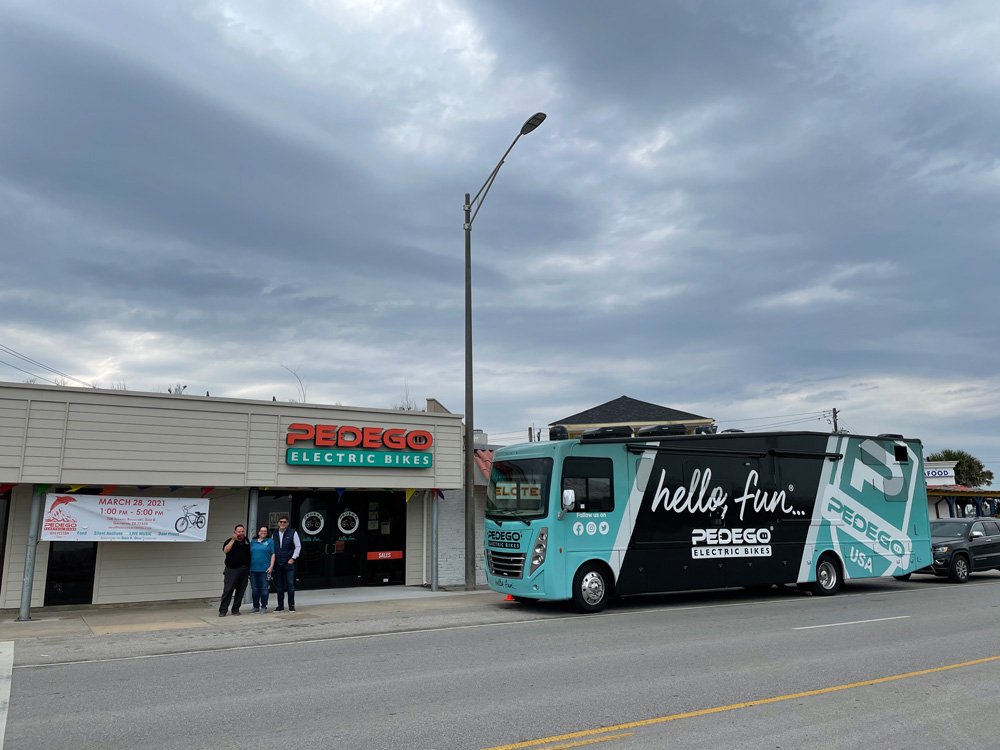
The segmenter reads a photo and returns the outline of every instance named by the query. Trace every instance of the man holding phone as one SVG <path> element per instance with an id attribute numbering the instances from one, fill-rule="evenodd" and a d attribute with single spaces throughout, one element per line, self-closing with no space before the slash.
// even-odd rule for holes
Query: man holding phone
<path id="1" fill-rule="evenodd" d="M 288 611 L 295 611 L 294 593 L 295 581 L 295 564 L 300 554 L 301 548 L 300 540 L 296 530 L 289 527 L 288 515 L 281 515 L 278 521 L 278 530 L 273 538 L 275 550 L 274 575 L 277 603 L 276 612 L 283 611 L 286 590 L 288 595 Z"/>
<path id="2" fill-rule="evenodd" d="M 219 617 L 225 617 L 232 599 L 232 615 L 240 615 L 239 611 L 248 583 L 251 553 L 249 540 L 246 538 L 245 525 L 237 524 L 231 537 L 224 543 L 223 548 L 225 555 L 224 586 L 219 613 Z"/>

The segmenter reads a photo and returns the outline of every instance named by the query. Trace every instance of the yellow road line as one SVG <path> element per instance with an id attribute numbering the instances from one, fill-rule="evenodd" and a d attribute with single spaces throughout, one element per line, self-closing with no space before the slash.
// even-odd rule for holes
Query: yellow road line
<path id="1" fill-rule="evenodd" d="M 870 686 L 962 668 L 1000 661 L 1000 654 L 979 659 L 937 667 L 812 690 L 737 703 L 630 722 L 594 729 L 575 732 L 489 748 L 486 750 L 515 750 L 569 740 L 574 740 L 674 721 L 797 699 L 832 693 L 855 688 Z M 558 747 L 572 747 L 572 745 L 561 745 Z"/>

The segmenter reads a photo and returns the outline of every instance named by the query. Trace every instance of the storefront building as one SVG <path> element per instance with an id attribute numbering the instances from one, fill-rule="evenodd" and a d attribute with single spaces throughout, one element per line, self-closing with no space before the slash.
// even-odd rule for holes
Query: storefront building
<path id="1" fill-rule="evenodd" d="M 929 515 L 930 519 L 962 517 L 991 516 L 1000 515 L 1000 491 L 966 487 L 957 484 L 956 461 L 929 461 L 924 464 L 925 479 L 927 488 Z"/>
<path id="2" fill-rule="evenodd" d="M 422 585 L 431 581 L 432 511 L 446 490 L 462 488 L 462 417 L 442 411 L 418 412 L 0 383 L 0 522 L 2 565 L 0 609 L 25 608 L 29 590 L 21 584 L 30 570 L 30 607 L 170 600 L 218 596 L 221 589 L 222 544 L 237 523 L 247 524 L 249 535 L 261 524 L 275 530 L 279 515 L 288 515 L 302 542 L 296 585 L 301 589 L 393 584 Z M 448 535 L 460 506 L 447 504 L 435 510 L 450 514 L 437 543 L 440 549 L 462 548 L 465 540 Z M 460 571 L 443 570 L 439 583 L 459 583 Z"/>

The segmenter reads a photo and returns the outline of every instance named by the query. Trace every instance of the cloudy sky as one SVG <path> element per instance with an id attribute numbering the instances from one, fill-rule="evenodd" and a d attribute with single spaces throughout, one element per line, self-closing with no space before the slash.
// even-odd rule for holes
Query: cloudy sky
<path id="1" fill-rule="evenodd" d="M 1000 343 L 996 298 L 1000 228 L 1000 9 L 992 2 L 467 2 L 460 0 L 182 0 L 178 2 L 5 0 L 0 6 L 0 246 L 3 257 L 0 380 L 58 379 L 52 369 L 96 386 L 162 392 L 179 383 L 192 395 L 300 399 L 299 375 L 311 402 L 385 408 L 434 396 L 456 413 L 464 407 L 464 255 L 462 197 L 479 189 L 528 116 L 542 110 L 549 118 L 512 150 L 473 227 L 476 421 L 498 443 L 623 394 L 717 419 L 721 427 L 829 429 L 829 409 L 854 433 L 900 432 L 923 439 L 926 451 L 959 447 L 982 457 L 1000 477 Z"/>

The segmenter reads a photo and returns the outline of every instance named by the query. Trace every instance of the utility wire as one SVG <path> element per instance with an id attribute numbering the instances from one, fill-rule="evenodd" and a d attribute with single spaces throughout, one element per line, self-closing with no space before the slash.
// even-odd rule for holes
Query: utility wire
<path id="1" fill-rule="evenodd" d="M 0 344 L 0 351 L 14 356 L 23 361 L 61 377 L 71 380 L 88 387 L 93 388 L 97 387 L 92 384 L 70 375 L 29 357 L 7 346 Z M 41 378 L 49 382 L 55 382 L 43 377 Z M 32 373 L 28 373 L 38 377 L 42 377 Z M 14 369 L 21 369 L 16 367 Z"/>
<path id="2" fill-rule="evenodd" d="M 796 419 L 751 426 L 749 425 L 745 428 L 749 431 L 763 431 L 772 430 L 777 428 L 810 423 L 822 420 L 822 417 L 813 417 L 815 418 Z"/>
<path id="3" fill-rule="evenodd" d="M 3 364 L 8 366 L 23 373 L 27 374 L 37 379 L 43 380 L 54 385 L 56 384 L 55 382 L 37 374 L 19 367 L 3 360 L 0 360 L 0 364 Z"/>
<path id="4" fill-rule="evenodd" d="M 735 419 L 717 418 L 715 422 L 719 423 L 723 422 L 728 423 L 738 422 L 757 421 L 776 419 L 782 419 L 792 417 L 798 417 L 829 414 L 829 410 L 815 411 L 802 413 L 770 416 L 749 418 Z"/>

